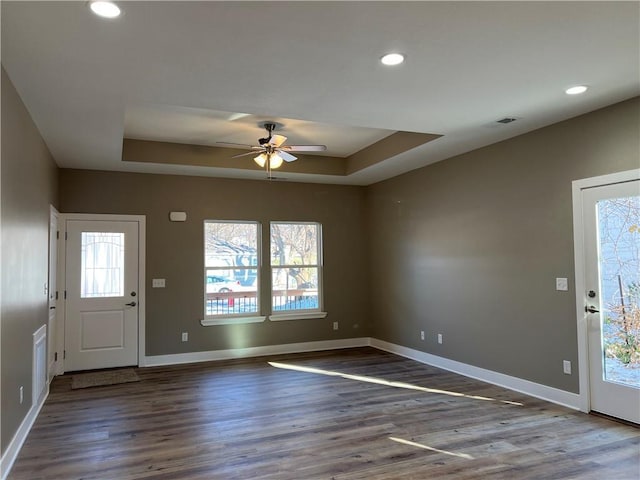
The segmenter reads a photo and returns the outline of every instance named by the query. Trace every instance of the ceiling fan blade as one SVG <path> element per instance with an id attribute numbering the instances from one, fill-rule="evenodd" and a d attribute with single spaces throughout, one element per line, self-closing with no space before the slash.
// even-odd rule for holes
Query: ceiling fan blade
<path id="1" fill-rule="evenodd" d="M 287 139 L 287 137 L 280 135 L 275 134 L 277 135 L 272 135 L 268 143 L 273 146 L 277 148 L 281 146 Z"/>
<path id="2" fill-rule="evenodd" d="M 293 155 L 282 150 L 278 150 L 278 153 L 284 161 L 289 162 L 291 162 L 297 160 L 297 159 L 298 158 Z"/>
<path id="3" fill-rule="evenodd" d="M 235 155 L 230 158 L 236 158 L 245 156 L 250 155 L 255 155 L 259 153 L 260 152 L 267 152 L 265 151 L 267 150 L 261 149 L 258 151 L 254 150 L 249 152 L 236 155 Z"/>
<path id="4" fill-rule="evenodd" d="M 288 151 L 297 151 L 301 152 L 308 151 L 308 152 L 315 151 L 326 151 L 327 147 L 324 145 L 286 145 L 279 148 Z"/>
<path id="5" fill-rule="evenodd" d="M 260 150 L 263 148 L 259 146 L 254 146 L 246 144 L 233 143 L 227 142 L 216 142 L 216 144 L 222 147 L 234 148 L 238 148 L 256 150 Z"/>

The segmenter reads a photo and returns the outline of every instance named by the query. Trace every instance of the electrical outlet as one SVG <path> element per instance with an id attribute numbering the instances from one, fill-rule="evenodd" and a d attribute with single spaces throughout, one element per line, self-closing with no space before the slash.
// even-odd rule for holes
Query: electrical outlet
<path id="1" fill-rule="evenodd" d="M 443 342 L 443 335 L 441 334 L 437 334 L 437 340 L 438 344 L 442 344 Z"/>
<path id="2" fill-rule="evenodd" d="M 571 362 L 566 360 L 564 360 L 563 363 L 563 370 L 564 374 L 566 374 L 570 375 L 571 373 Z"/>
<path id="3" fill-rule="evenodd" d="M 333 323 L 333 330 L 338 330 L 339 326 L 338 322 L 336 321 L 334 322 Z"/>
<path id="4" fill-rule="evenodd" d="M 188 332 L 182 332 L 182 342 L 187 342 L 188 340 Z"/>
<path id="5" fill-rule="evenodd" d="M 156 278 L 152 279 L 152 288 L 165 288 L 166 285 L 165 280 L 166 279 L 160 278 Z"/>
<path id="6" fill-rule="evenodd" d="M 421 330 L 420 335 L 421 340 L 425 340 L 425 333 L 426 332 L 422 331 Z"/>
<path id="7" fill-rule="evenodd" d="M 19 403 L 22 404 L 24 400 L 24 388 L 25 387 L 21 386 L 19 388 Z"/>

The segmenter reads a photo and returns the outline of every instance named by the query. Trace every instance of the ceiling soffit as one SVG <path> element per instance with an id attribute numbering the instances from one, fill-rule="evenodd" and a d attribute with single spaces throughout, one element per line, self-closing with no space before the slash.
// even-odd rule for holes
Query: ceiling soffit
<path id="1" fill-rule="evenodd" d="M 404 132 L 396 132 L 346 157 L 339 157 L 327 155 L 307 155 L 296 152 L 297 161 L 283 164 L 277 171 L 285 172 L 342 176 L 347 176 L 371 166 L 387 160 L 439 138 L 438 134 Z M 199 166 L 246 170 L 263 170 L 253 160 L 253 156 L 249 155 L 238 158 L 231 158 L 235 155 L 246 153 L 246 150 L 208 146 L 125 138 L 123 142 L 122 161 L 161 164 Z"/>

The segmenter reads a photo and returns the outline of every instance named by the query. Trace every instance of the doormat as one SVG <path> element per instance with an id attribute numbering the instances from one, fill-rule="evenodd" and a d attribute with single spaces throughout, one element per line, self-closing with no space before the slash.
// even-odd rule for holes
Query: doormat
<path id="1" fill-rule="evenodd" d="M 73 375 L 71 389 L 78 389 L 101 386 L 141 381 L 137 374 L 133 369 L 121 369 L 119 370 L 115 370 L 92 372 Z"/>

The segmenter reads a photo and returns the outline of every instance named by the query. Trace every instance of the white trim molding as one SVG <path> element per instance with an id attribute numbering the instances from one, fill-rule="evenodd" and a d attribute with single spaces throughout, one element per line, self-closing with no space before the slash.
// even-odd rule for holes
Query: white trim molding
<path id="1" fill-rule="evenodd" d="M 256 315 L 254 316 L 237 316 L 215 317 L 210 317 L 200 320 L 200 324 L 205 327 L 221 325 L 245 324 L 251 323 L 263 323 L 267 318 L 271 321 L 287 321 L 296 320 L 319 319 L 327 318 L 328 313 L 320 311 L 307 311 L 297 312 L 293 311 L 285 313 L 271 314 L 267 316 Z"/>
<path id="2" fill-rule="evenodd" d="M 8 476 L 13 465 L 37 417 L 49 394 L 49 386 L 46 382 L 46 389 L 44 394 L 40 398 L 38 402 L 34 402 L 19 427 L 0 460 L 0 480 L 5 480 Z"/>
<path id="3" fill-rule="evenodd" d="M 373 338 L 365 337 L 347 339 L 307 342 L 221 350 L 150 356 L 145 358 L 145 367 L 234 359 L 293 353 L 298 353 L 369 346 L 465 376 L 486 382 L 576 410 L 580 410 L 580 395 L 541 384 L 452 360 Z"/>
<path id="4" fill-rule="evenodd" d="M 587 326 L 584 309 L 586 300 L 584 234 L 582 191 L 588 189 L 608 185 L 632 181 L 640 179 L 640 169 L 626 171 L 579 180 L 572 181 L 573 223 L 575 278 L 576 311 L 578 354 L 579 388 L 579 409 L 584 412 L 589 412 L 591 408 L 589 374 L 589 359 Z"/>
<path id="5" fill-rule="evenodd" d="M 40 398 L 45 395 L 48 388 L 48 372 L 47 345 L 48 339 L 47 324 L 43 324 L 37 331 L 33 333 L 32 372 L 32 404 L 36 404 L 41 403 Z"/>
<path id="6" fill-rule="evenodd" d="M 372 347 L 395 354 L 429 365 L 512 390 L 573 409 L 580 410 L 579 395 L 552 387 L 478 367 L 420 351 L 372 338 L 370 343 Z"/>
<path id="7" fill-rule="evenodd" d="M 147 356 L 145 360 L 145 366 L 155 366 L 213 361 L 240 358 L 256 357 L 281 354 L 310 352 L 317 351 L 350 348 L 370 346 L 370 339 L 366 337 L 356 338 L 284 344 L 210 351 L 151 356 Z"/>
<path id="8" fill-rule="evenodd" d="M 269 315 L 269 321 L 283 321 L 296 320 L 317 319 L 321 319 L 325 318 L 329 313 L 320 311 L 306 312 L 297 312 L 294 311 L 286 313 L 281 313 L 273 314 Z"/>
<path id="9" fill-rule="evenodd" d="M 232 325 L 237 324 L 260 323 L 264 322 L 267 317 L 265 316 L 244 316 L 242 317 L 233 317 L 211 318 L 207 318 L 200 320 L 200 324 L 203 326 Z"/>
<path id="10" fill-rule="evenodd" d="M 429 365 L 525 394 L 576 410 L 581 410 L 581 395 L 569 392 L 508 375 L 474 366 L 370 337 L 359 337 L 346 339 L 306 342 L 220 350 L 151 356 L 146 356 L 140 366 L 148 367 L 265 356 L 273 355 L 353 348 L 369 346 Z M 19 452 L 49 393 L 48 386 L 46 392 L 41 398 L 40 402 L 32 406 L 9 445 L 0 462 L 0 480 L 5 480 Z"/>

